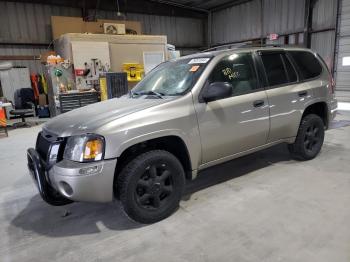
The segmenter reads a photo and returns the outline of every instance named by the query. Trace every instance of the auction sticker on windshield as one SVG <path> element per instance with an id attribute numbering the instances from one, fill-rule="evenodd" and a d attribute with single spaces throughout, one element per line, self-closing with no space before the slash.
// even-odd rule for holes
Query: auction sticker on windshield
<path id="1" fill-rule="evenodd" d="M 192 66 L 192 69 L 191 67 L 190 72 L 195 72 L 201 67 L 197 65 L 196 66 Z"/>
<path id="2" fill-rule="evenodd" d="M 195 58 L 197 59 L 193 59 L 189 61 L 189 64 L 204 64 L 209 63 L 207 62 L 211 59 L 209 58 Z"/>

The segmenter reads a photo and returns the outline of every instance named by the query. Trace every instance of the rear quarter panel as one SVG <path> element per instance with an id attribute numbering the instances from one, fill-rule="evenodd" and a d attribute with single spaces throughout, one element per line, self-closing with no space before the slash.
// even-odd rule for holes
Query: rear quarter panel
<path id="1" fill-rule="evenodd" d="M 321 75 L 315 78 L 306 80 L 293 84 L 281 87 L 270 89 L 267 90 L 270 106 L 270 127 L 269 142 L 277 141 L 277 140 L 282 139 L 296 137 L 304 111 L 311 105 L 319 102 L 323 102 L 327 103 L 328 112 L 334 96 L 330 91 L 330 76 L 325 64 L 319 59 L 318 59 L 322 67 L 322 71 Z M 307 95 L 305 97 L 301 97 L 297 94 L 302 91 L 307 91 Z M 302 50 L 306 52 L 310 50 Z"/>
<path id="2" fill-rule="evenodd" d="M 276 140 L 294 137 L 297 135 L 298 130 L 304 110 L 309 106 L 317 102 L 326 101 L 325 97 L 317 94 L 326 88 L 322 87 L 326 82 L 321 79 L 315 79 L 315 80 L 299 83 L 277 88 L 267 90 L 270 107 L 270 127 L 269 142 L 278 141 Z M 299 97 L 298 93 L 302 91 L 306 91 L 309 93 L 304 97 Z"/>

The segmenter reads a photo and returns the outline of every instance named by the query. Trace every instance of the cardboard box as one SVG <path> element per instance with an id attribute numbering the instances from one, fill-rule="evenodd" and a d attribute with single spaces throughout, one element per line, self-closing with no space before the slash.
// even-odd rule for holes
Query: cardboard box
<path id="1" fill-rule="evenodd" d="M 71 17 L 55 16 L 51 16 L 51 21 L 52 33 L 53 39 L 56 39 L 63 34 L 68 33 L 73 33 L 80 32 L 80 33 L 84 32 L 84 22 L 82 18 L 78 17 Z"/>
<path id="2" fill-rule="evenodd" d="M 45 94 L 39 94 L 39 97 L 38 102 L 39 106 L 44 106 L 48 104 L 47 102 L 47 98 Z"/>
<path id="3" fill-rule="evenodd" d="M 53 39 L 58 39 L 62 35 L 68 33 L 81 33 L 104 34 L 104 23 L 112 23 L 125 24 L 126 30 L 131 30 L 135 31 L 138 35 L 142 35 L 141 23 L 137 21 L 126 21 L 112 20 L 98 19 L 97 22 L 86 22 L 80 17 L 73 17 L 55 16 L 51 16 L 52 35 Z"/>
<path id="4" fill-rule="evenodd" d="M 113 34 L 122 35 L 126 34 L 126 31 L 125 24 L 108 23 L 104 23 L 104 33 L 107 34 Z"/>

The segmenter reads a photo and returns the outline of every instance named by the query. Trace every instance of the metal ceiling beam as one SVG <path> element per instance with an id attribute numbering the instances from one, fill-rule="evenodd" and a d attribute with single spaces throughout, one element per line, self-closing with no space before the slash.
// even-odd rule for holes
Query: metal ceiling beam
<path id="1" fill-rule="evenodd" d="M 209 10 L 201 8 L 196 7 L 191 5 L 192 6 L 180 4 L 175 2 L 163 0 L 148 0 L 146 1 L 161 3 L 167 5 L 173 6 L 185 9 L 192 10 L 197 12 L 206 13 L 206 14 L 209 13 Z"/>
<path id="2" fill-rule="evenodd" d="M 242 4 L 249 2 L 251 2 L 254 0 L 238 0 L 234 1 L 227 1 L 227 2 L 216 6 L 210 9 L 210 10 L 215 12 L 216 11 L 222 10 L 227 8 L 231 8 L 230 7 Z M 215 0 L 211 0 L 214 1 L 215 3 Z"/>
<path id="3" fill-rule="evenodd" d="M 174 16 L 185 17 L 189 17 L 203 19 L 207 19 L 207 11 L 203 9 L 193 8 L 183 5 L 174 4 L 173 2 L 164 0 L 119 0 L 120 7 L 120 11 L 124 13 L 137 13 L 153 15 Z M 84 9 L 90 9 L 94 10 L 96 7 L 96 1 L 90 1 L 78 0 L 76 1 L 68 0 L 7 0 L 11 2 L 33 3 L 57 6 L 63 6 Z M 101 0 L 99 4 L 99 10 L 110 11 L 116 11 L 115 5 L 115 1 L 105 0 Z M 1 2 L 6 0 L 0 0 Z"/>
<path id="4" fill-rule="evenodd" d="M 252 1 L 253 0 L 228 0 L 221 4 L 216 4 L 217 0 L 207 0 L 195 1 L 194 3 L 188 4 L 183 4 L 179 3 L 175 0 L 146 0 L 149 1 L 163 3 L 168 5 L 177 6 L 181 8 L 193 10 L 199 12 L 209 13 L 209 11 L 215 11 L 219 10 L 233 6 Z M 209 6 L 206 8 L 204 8 L 200 6 Z"/>

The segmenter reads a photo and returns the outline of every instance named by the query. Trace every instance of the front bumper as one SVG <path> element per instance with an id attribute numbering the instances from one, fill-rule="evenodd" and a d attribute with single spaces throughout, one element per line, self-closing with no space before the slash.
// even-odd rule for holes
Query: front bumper
<path id="1" fill-rule="evenodd" d="M 45 166 L 45 164 L 35 149 L 32 148 L 27 150 L 28 162 L 28 167 L 33 178 L 39 190 L 39 192 L 44 201 L 52 205 L 65 205 L 73 202 L 73 201 L 96 202 L 109 202 L 113 200 L 113 183 L 116 164 L 117 160 L 115 159 L 89 163 L 79 163 L 67 160 L 63 160 L 49 168 Z M 88 169 L 94 171 L 87 174 L 83 173 Z"/>

